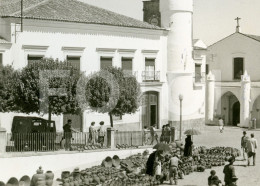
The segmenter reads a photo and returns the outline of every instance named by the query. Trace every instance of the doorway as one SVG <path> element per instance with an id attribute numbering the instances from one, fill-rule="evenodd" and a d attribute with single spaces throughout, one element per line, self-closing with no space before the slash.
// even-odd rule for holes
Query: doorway
<path id="1" fill-rule="evenodd" d="M 142 128 L 144 128 L 144 126 L 148 127 L 148 128 L 153 125 L 156 124 L 157 129 L 159 125 L 158 124 L 159 118 L 158 111 L 158 92 L 151 91 L 144 93 L 144 94 L 142 98 Z"/>
<path id="2" fill-rule="evenodd" d="M 233 126 L 238 126 L 236 125 L 240 123 L 240 105 L 239 101 L 238 101 L 234 103 L 233 108 L 233 124 L 232 122 Z"/>

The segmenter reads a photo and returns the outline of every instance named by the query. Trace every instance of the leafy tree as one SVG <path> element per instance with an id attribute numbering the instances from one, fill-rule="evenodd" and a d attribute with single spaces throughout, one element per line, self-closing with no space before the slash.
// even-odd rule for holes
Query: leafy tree
<path id="1" fill-rule="evenodd" d="M 19 112 L 30 113 L 35 112 L 41 114 L 49 114 L 49 119 L 51 119 L 51 114 L 58 114 L 66 113 L 77 114 L 80 110 L 77 103 L 76 98 L 76 90 L 77 82 L 80 76 L 79 71 L 70 65 L 66 62 L 55 60 L 51 58 L 43 58 L 42 60 L 33 62 L 33 64 L 27 66 L 17 73 L 15 86 L 15 90 L 14 99 L 16 104 L 19 108 Z M 54 96 L 42 96 L 40 93 L 46 91 L 51 88 L 62 88 L 66 94 L 57 95 L 55 91 L 49 93 L 54 93 Z M 64 71 L 68 73 L 66 77 L 61 77 L 65 74 Z M 41 79 L 41 75 L 44 71 L 44 75 Z M 53 77 L 54 73 L 57 76 Z"/>
<path id="2" fill-rule="evenodd" d="M 110 122 L 112 128 L 113 126 L 113 115 L 117 116 L 121 116 L 121 115 L 134 113 L 138 110 L 140 101 L 140 97 L 141 93 L 139 84 L 134 76 L 128 74 L 126 75 L 122 69 L 114 67 L 110 67 L 97 73 L 93 74 L 89 76 L 85 87 L 85 92 L 86 100 L 90 108 L 95 111 L 102 113 L 108 113 L 110 117 Z"/>
<path id="3" fill-rule="evenodd" d="M 17 72 L 11 67 L 13 66 L 2 66 L 1 64 L 0 69 L 0 112 L 8 112 L 12 111 L 19 110 L 18 106 L 15 104 L 14 99 L 14 88 L 15 78 L 17 74 Z"/>

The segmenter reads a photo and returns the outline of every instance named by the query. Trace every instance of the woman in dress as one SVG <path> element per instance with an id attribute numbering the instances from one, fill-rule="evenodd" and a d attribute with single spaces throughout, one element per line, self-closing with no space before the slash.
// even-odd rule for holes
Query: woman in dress
<path id="1" fill-rule="evenodd" d="M 193 143 L 191 139 L 191 135 L 187 135 L 187 136 L 185 140 L 184 152 L 184 156 L 186 156 L 187 157 L 192 156 L 192 147 Z"/>

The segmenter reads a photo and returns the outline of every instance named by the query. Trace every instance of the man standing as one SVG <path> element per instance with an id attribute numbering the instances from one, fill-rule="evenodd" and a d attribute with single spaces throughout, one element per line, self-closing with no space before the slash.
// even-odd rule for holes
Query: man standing
<path id="1" fill-rule="evenodd" d="M 247 146 L 248 162 L 248 167 L 250 164 L 250 158 L 253 157 L 253 165 L 255 166 L 256 148 L 257 150 L 257 141 L 254 137 L 254 136 L 253 132 L 251 135 L 251 139 L 247 140 L 247 145 L 245 146 Z"/>
<path id="2" fill-rule="evenodd" d="M 236 186 L 237 177 L 236 177 L 235 173 L 235 169 L 233 165 L 233 164 L 235 161 L 235 157 L 232 157 L 228 159 L 229 163 L 230 164 L 225 165 L 224 170 L 223 168 L 224 178 L 225 186 Z"/>
<path id="3" fill-rule="evenodd" d="M 154 142 L 154 138 L 157 142 L 158 144 L 158 135 L 156 133 L 155 124 L 151 126 L 150 129 L 151 140 L 151 144 L 152 146 Z"/>
<path id="4" fill-rule="evenodd" d="M 241 139 L 241 147 L 243 155 L 243 159 L 246 160 L 245 155 L 246 151 L 247 141 L 246 131 L 243 131 L 243 135 Z"/>
<path id="5" fill-rule="evenodd" d="M 66 123 L 63 127 L 64 132 L 65 144 L 65 150 L 71 150 L 71 143 L 72 135 L 72 131 L 75 132 L 79 132 L 77 131 L 74 129 L 73 129 L 71 125 L 72 125 L 72 120 L 70 119 L 68 119 L 67 124 Z"/>

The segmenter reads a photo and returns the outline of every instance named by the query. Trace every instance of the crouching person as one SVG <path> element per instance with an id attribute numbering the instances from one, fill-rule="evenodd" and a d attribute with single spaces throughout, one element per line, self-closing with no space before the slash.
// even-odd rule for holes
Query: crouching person
<path id="1" fill-rule="evenodd" d="M 216 174 L 216 171 L 215 170 L 211 170 L 210 172 L 210 176 L 208 178 L 208 186 L 222 186 L 221 182 Z"/>
<path id="2" fill-rule="evenodd" d="M 170 183 L 172 186 L 174 181 L 175 185 L 179 184 L 178 183 L 178 167 L 179 163 L 181 163 L 183 162 L 179 159 L 177 154 L 175 153 L 174 153 L 170 160 L 169 167 L 169 173 Z"/>

